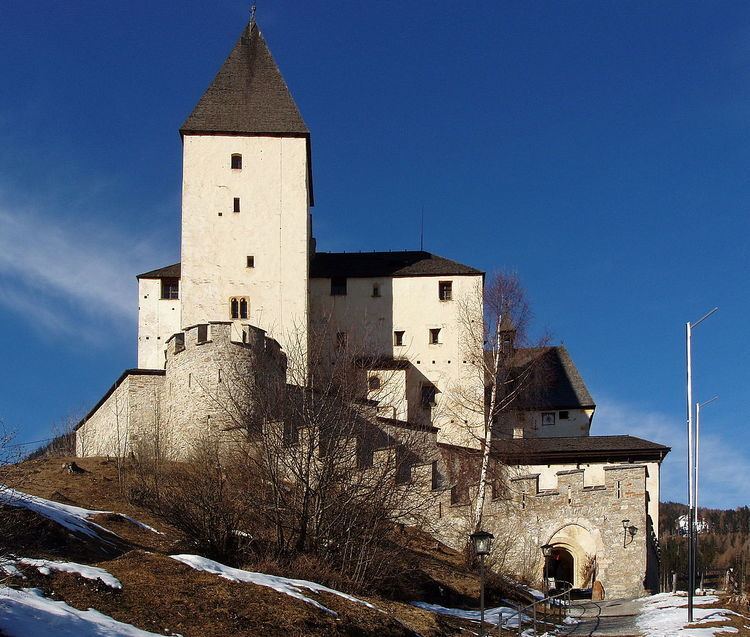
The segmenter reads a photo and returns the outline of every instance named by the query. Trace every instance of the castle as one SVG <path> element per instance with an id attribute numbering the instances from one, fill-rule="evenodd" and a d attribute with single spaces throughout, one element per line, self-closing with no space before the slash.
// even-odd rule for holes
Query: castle
<path id="1" fill-rule="evenodd" d="M 482 304 L 461 305 L 459 300 L 482 292 L 484 272 L 425 251 L 330 253 L 316 251 L 310 208 L 314 205 L 310 134 L 256 23 L 252 20 L 180 130 L 183 143 L 181 262 L 138 275 L 138 365 L 124 373 L 76 428 L 78 455 L 125 455 L 167 430 L 174 457 L 186 457 L 192 443 L 207 431 L 232 431 L 237 417 L 221 405 L 231 401 L 244 418 L 254 410 L 252 393 L 237 391 L 244 379 L 262 377 L 277 383 L 304 386 L 316 366 L 329 365 L 344 352 L 363 374 L 363 416 L 389 432 L 419 428 L 430 447 L 411 467 L 412 477 L 434 495 L 428 514 L 434 535 L 459 549 L 466 540 L 466 522 L 477 489 L 459 465 L 476 463 L 484 430 L 485 414 L 450 403 L 456 386 L 484 406 L 485 380 L 471 369 L 465 346 L 466 324 L 483 322 Z M 519 360 L 544 360 L 547 371 L 542 390 L 518 406 L 495 448 L 493 462 L 509 467 L 510 491 L 487 499 L 484 517 L 487 529 L 510 542 L 509 556 L 541 575 L 543 562 L 539 547 L 552 544 L 562 580 L 585 586 L 584 564 L 595 561 L 595 575 L 611 595 L 637 595 L 654 586 L 658 564 L 659 469 L 668 447 L 629 436 L 590 436 L 595 404 L 564 347 L 517 350 Z M 514 327 L 505 325 L 511 348 Z"/>

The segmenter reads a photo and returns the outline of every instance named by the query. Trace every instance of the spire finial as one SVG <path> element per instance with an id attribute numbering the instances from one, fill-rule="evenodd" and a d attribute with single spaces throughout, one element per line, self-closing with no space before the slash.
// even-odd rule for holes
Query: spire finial
<path id="1" fill-rule="evenodd" d="M 256 7 L 255 3 L 253 3 L 250 8 L 250 23 L 252 26 L 255 22 Z"/>

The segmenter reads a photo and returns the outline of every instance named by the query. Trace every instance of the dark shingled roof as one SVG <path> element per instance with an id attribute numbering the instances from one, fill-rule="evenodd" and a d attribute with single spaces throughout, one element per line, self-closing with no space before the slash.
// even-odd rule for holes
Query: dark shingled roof
<path id="1" fill-rule="evenodd" d="M 504 462 L 512 464 L 551 464 L 561 462 L 576 462 L 662 460 L 671 449 L 661 444 L 628 435 L 605 436 L 553 437 L 542 438 L 496 439 L 493 443 L 492 455 Z M 479 451 L 442 444 L 438 444 L 449 453 L 480 453 Z"/>
<path id="2" fill-rule="evenodd" d="M 650 441 L 628 435 L 559 437 L 537 438 L 503 439 L 493 442 L 495 455 L 507 460 L 524 461 L 528 458 L 562 461 L 576 459 L 608 459 L 612 460 L 654 458 L 659 460 L 670 451 L 669 447 Z"/>
<path id="3" fill-rule="evenodd" d="M 574 363 L 564 346 L 553 346 L 537 348 L 518 348 L 514 354 L 513 365 L 518 376 L 531 364 L 535 365 L 533 377 L 521 391 L 513 404 L 513 409 L 538 411 L 543 410 L 595 408 L 595 403 Z"/>
<path id="4" fill-rule="evenodd" d="M 424 251 L 395 251 L 393 252 L 346 253 L 321 252 L 315 253 L 311 261 L 310 276 L 314 278 L 348 277 L 352 278 L 379 277 L 447 276 L 452 275 L 482 275 L 482 271 Z"/>
<path id="5" fill-rule="evenodd" d="M 309 132 L 282 76 L 256 23 L 251 22 L 244 30 L 240 38 L 212 82 L 180 129 L 181 134 L 233 133 L 238 134 L 276 134 L 308 136 Z"/>
<path id="6" fill-rule="evenodd" d="M 137 279 L 152 279 L 175 278 L 180 278 L 181 274 L 181 263 L 178 263 L 160 268 L 141 274 L 137 275 Z"/>

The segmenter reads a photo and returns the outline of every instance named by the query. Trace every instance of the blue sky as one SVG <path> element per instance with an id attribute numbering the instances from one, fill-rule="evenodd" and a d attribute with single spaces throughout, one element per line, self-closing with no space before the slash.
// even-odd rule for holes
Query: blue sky
<path id="1" fill-rule="evenodd" d="M 535 325 L 568 347 L 598 404 L 592 434 L 637 434 L 674 447 L 663 472 L 663 498 L 684 500 L 684 325 L 717 304 L 721 311 L 695 331 L 695 398 L 722 397 L 704 411 L 702 503 L 713 506 L 745 505 L 750 449 L 742 408 L 748 399 L 748 257 L 750 182 L 750 4 L 739 2 L 293 2 L 259 2 L 258 21 L 312 133 L 315 190 L 314 231 L 322 251 L 418 248 L 420 210 L 425 206 L 425 248 L 483 269 L 515 269 L 525 283 L 535 312 Z M 136 358 L 136 273 L 178 261 L 181 170 L 180 126 L 230 50 L 247 18 L 247 2 L 54 1 L 6 2 L 0 18 L 0 244 L 0 417 L 21 442 L 47 437 L 54 423 L 86 410 Z"/>

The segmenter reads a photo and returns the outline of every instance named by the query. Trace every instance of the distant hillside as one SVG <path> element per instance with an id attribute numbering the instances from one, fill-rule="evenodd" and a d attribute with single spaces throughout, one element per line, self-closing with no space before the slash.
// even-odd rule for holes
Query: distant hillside
<path id="1" fill-rule="evenodd" d="M 743 562 L 750 562 L 750 507 L 744 506 L 731 510 L 699 508 L 698 517 L 698 554 L 697 565 L 698 571 L 733 567 L 739 574 L 743 568 Z M 687 573 L 687 557 L 686 518 L 688 511 L 687 505 L 672 502 L 660 503 L 660 542 L 662 550 L 662 572 Z"/>

